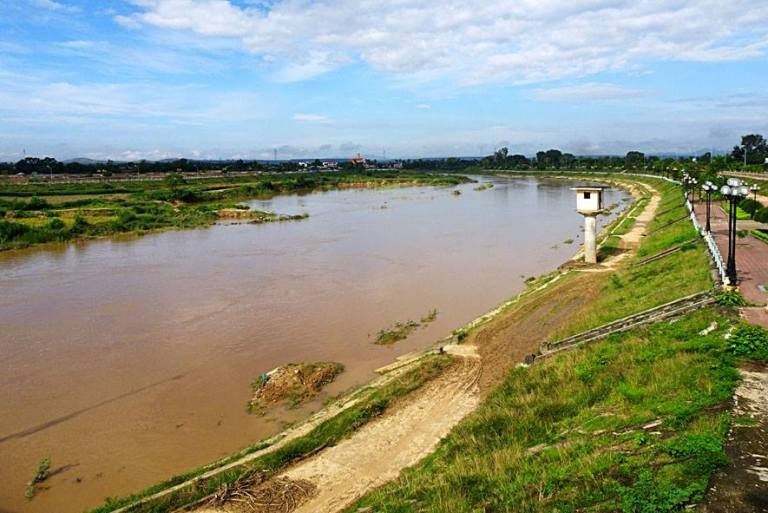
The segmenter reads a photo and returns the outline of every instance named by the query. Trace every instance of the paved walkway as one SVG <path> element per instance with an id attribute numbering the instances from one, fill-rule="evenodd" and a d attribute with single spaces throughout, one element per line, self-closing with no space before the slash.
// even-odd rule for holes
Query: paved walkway
<path id="1" fill-rule="evenodd" d="M 750 322 L 768 327 L 768 312 L 764 307 L 768 302 L 768 244 L 750 235 L 744 238 L 737 238 L 736 245 L 736 264 L 740 293 L 751 303 L 764 306 L 757 308 L 749 308 L 743 309 L 744 316 Z M 719 204 L 712 202 L 711 207 L 711 226 L 712 234 L 724 260 L 728 258 L 728 235 L 727 216 L 724 210 L 720 208 Z M 696 201 L 694 207 L 697 217 L 702 226 L 706 226 L 706 208 L 705 203 Z M 737 229 L 751 229 L 757 227 L 753 221 L 737 221 Z"/>

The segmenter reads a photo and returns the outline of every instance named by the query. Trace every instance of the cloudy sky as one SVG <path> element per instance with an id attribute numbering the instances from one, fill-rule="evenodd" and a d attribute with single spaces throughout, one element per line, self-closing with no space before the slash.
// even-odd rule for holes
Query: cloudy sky
<path id="1" fill-rule="evenodd" d="M 0 160 L 14 160 L 26 155 L 128 159 L 182 156 L 204 158 L 270 158 L 276 148 L 279 158 L 365 155 L 389 157 L 483 155 L 502 145 L 526 155 L 552 146 L 579 154 L 623 153 L 633 148 L 649 152 L 682 152 L 730 148 L 744 132 L 768 133 L 768 3 L 742 0 L 318 0 L 0 0 Z"/>

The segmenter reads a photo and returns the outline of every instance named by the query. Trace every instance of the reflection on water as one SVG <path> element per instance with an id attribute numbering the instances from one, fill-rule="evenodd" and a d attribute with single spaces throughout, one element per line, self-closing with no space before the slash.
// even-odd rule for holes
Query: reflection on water
<path id="1" fill-rule="evenodd" d="M 258 225 L 238 224 L 134 238 L 94 241 L 37 250 L 0 253 L 0 462 L 0 510 L 72 513 L 100 503 L 105 497 L 126 494 L 226 454 L 273 433 L 320 404 L 259 417 L 245 414 L 250 381 L 260 373 L 290 361 L 336 360 L 348 369 L 328 390 L 331 395 L 371 379 L 374 369 L 399 355 L 427 345 L 521 290 L 524 278 L 553 269 L 577 251 L 582 228 L 570 182 L 494 178 L 491 190 L 474 191 L 475 184 L 460 185 L 461 195 L 452 195 L 453 187 L 338 191 L 250 202 L 256 208 L 285 213 L 310 213 L 306 221 Z M 371 334 L 397 321 L 419 318 L 435 307 L 440 313 L 434 324 L 392 347 L 375 346 Z M 54 467 L 70 466 L 50 480 L 51 488 L 27 503 L 22 494 L 38 460 L 50 455 Z M 609 190 L 606 204 L 618 203 L 625 193 Z"/>

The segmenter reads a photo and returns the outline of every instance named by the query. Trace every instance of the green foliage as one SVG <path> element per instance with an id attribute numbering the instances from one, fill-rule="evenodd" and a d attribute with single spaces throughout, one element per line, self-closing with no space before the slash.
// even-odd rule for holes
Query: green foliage
<path id="1" fill-rule="evenodd" d="M 763 205 L 759 202 L 747 197 L 742 200 L 739 204 L 739 208 L 748 213 L 750 216 L 763 207 Z"/>
<path id="2" fill-rule="evenodd" d="M 374 343 L 378 345 L 389 345 L 405 339 L 421 325 L 413 320 L 409 320 L 404 322 L 398 322 L 389 328 L 380 330 L 377 335 Z"/>
<path id="3" fill-rule="evenodd" d="M 740 356 L 749 356 L 754 358 L 767 359 L 768 355 L 768 330 L 761 327 L 747 324 L 740 324 L 733 332 L 729 340 L 729 351 L 734 354 Z"/>
<path id="4" fill-rule="evenodd" d="M 681 507 L 690 501 L 697 490 L 692 490 L 687 487 L 674 486 L 656 477 L 652 471 L 647 469 L 639 472 L 637 480 L 630 487 L 620 487 L 619 492 L 621 496 L 621 512 L 626 513 L 662 513 L 679 511 Z"/>
<path id="5" fill-rule="evenodd" d="M 727 307 L 737 307 L 746 306 L 747 302 L 736 288 L 732 289 L 720 289 L 715 295 L 715 300 L 719 305 Z"/>
<path id="6" fill-rule="evenodd" d="M 760 222 L 767 223 L 768 223 L 768 207 L 764 207 L 760 209 L 759 209 L 757 213 L 755 215 L 755 220 Z"/>
<path id="7" fill-rule="evenodd" d="M 28 483 L 25 492 L 25 496 L 27 499 L 31 499 L 37 494 L 37 485 L 47 479 L 50 475 L 51 459 L 46 457 L 39 461 L 33 478 Z"/>
<path id="8" fill-rule="evenodd" d="M 752 230 L 752 235 L 761 240 L 765 242 L 768 242 L 768 231 L 759 229 Z"/>

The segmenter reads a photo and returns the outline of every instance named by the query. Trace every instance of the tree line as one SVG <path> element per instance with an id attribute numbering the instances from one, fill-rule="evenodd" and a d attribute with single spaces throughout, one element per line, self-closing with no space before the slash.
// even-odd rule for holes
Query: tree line
<path id="1" fill-rule="evenodd" d="M 540 150 L 532 158 L 522 154 L 511 154 L 507 147 L 502 147 L 492 154 L 481 158 L 467 157 L 432 158 L 395 160 L 384 162 L 368 161 L 372 167 L 399 167 L 410 170 L 454 171 L 499 169 L 504 170 L 542 170 L 551 169 L 564 170 L 575 169 L 584 170 L 609 168 L 642 169 L 657 173 L 671 172 L 684 163 L 692 168 L 707 166 L 715 172 L 747 166 L 752 170 L 768 170 L 768 142 L 761 134 L 748 134 L 741 137 L 741 144 L 735 145 L 729 155 L 714 156 L 708 152 L 701 155 L 674 158 L 655 155 L 649 155 L 637 150 L 629 151 L 623 156 L 579 156 L 556 149 Z M 295 161 L 270 162 L 250 160 L 202 160 L 180 159 L 157 161 L 116 162 L 111 160 L 104 162 L 60 162 L 53 158 L 28 157 L 13 163 L 0 163 L 0 173 L 4 175 L 18 174 L 31 175 L 62 174 L 78 175 L 151 174 L 211 172 L 293 172 L 305 169 Z M 340 161 L 337 168 L 343 171 L 361 171 L 364 166 L 347 161 Z M 311 164 L 313 169 L 321 167 L 322 163 L 317 159 Z"/>

